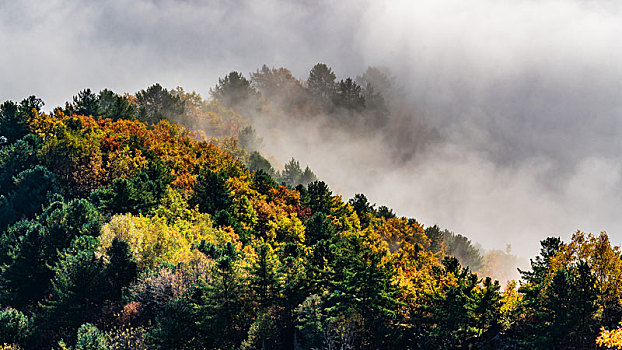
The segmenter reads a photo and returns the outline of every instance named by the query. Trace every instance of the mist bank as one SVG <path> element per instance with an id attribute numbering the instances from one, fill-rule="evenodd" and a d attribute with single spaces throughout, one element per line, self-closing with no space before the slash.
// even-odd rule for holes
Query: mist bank
<path id="1" fill-rule="evenodd" d="M 299 110 L 284 112 L 283 101 L 295 100 L 288 89 L 289 99 L 273 93 L 271 111 L 251 120 L 264 139 L 265 153 L 277 156 L 277 164 L 293 156 L 308 165 L 338 193 L 349 199 L 356 193 L 366 193 L 371 201 L 395 209 L 398 215 L 413 217 L 428 226 L 436 224 L 467 235 L 487 250 L 504 248 L 508 244 L 521 256 L 534 256 L 538 250 L 538 242 L 548 236 L 568 237 L 577 230 L 596 232 L 604 230 L 615 233 L 620 226 L 615 210 L 618 202 L 616 191 L 620 186 L 620 167 L 618 159 L 601 154 L 588 156 L 577 151 L 572 162 L 552 152 L 519 152 L 512 148 L 504 149 L 494 133 L 476 125 L 458 121 L 453 125 L 445 126 L 438 122 L 439 117 L 423 113 L 420 108 L 409 101 L 395 79 L 389 79 L 388 87 L 377 89 L 384 94 L 388 113 L 385 124 L 368 128 L 358 126 L 366 119 L 363 115 L 336 110 L 329 114 L 316 113 L 310 116 Z M 370 69 L 356 80 L 364 85 Z M 557 153 L 571 152 L 560 147 Z M 253 113 L 242 111 L 243 116 Z"/>
<path id="2" fill-rule="evenodd" d="M 620 187 L 620 164 L 614 160 L 598 158 L 585 158 L 573 168 L 561 173 L 548 158 L 539 157 L 507 165 L 497 163 L 476 150 L 450 142 L 429 145 L 409 161 L 396 165 L 387 146 L 377 139 L 369 138 L 352 140 L 342 134 L 317 135 L 312 126 L 302 124 L 289 129 L 290 133 L 273 138 L 265 136 L 266 150 L 284 160 L 292 156 L 307 164 L 338 193 L 349 199 L 356 193 L 365 193 L 372 202 L 389 206 L 399 215 L 413 217 L 426 225 L 437 224 L 468 236 L 486 249 L 498 249 L 510 244 L 513 250 L 524 256 L 532 256 L 537 252 L 539 240 L 549 236 L 568 237 L 578 229 L 591 232 L 608 231 L 615 237 L 621 228 L 617 213 L 619 202 L 616 189 Z M 259 128 L 261 134 L 266 135 L 266 131 Z"/>

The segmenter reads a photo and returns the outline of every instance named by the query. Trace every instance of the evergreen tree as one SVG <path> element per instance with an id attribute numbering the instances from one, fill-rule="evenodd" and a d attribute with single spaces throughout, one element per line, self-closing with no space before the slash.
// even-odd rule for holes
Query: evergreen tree
<path id="1" fill-rule="evenodd" d="M 9 305 L 19 308 L 28 306 L 42 299 L 50 289 L 49 282 L 53 275 L 46 263 L 51 259 L 46 254 L 45 237 L 47 232 L 43 226 L 37 222 L 31 221 L 20 221 L 8 229 L 3 236 L 2 258 L 3 264 L 0 268 L 0 305 Z"/>
<path id="2" fill-rule="evenodd" d="M 102 118 L 109 118 L 115 120 L 123 118 L 126 119 L 134 119 L 136 112 L 136 108 L 129 100 L 127 97 L 116 94 L 113 91 L 106 89 L 99 92 L 98 99 L 99 107 Z"/>
<path id="3" fill-rule="evenodd" d="M 45 310 L 40 326 L 43 329 L 50 330 L 64 338 L 68 338 L 83 323 L 93 321 L 107 296 L 106 279 L 103 261 L 97 258 L 95 252 L 98 243 L 96 238 L 88 236 L 80 236 L 75 239 L 70 247 L 62 252 L 58 261 L 53 268 L 54 276 L 52 280 L 52 297 L 43 306 Z"/>
<path id="4" fill-rule="evenodd" d="M 255 129 L 250 126 L 248 126 L 239 131 L 238 135 L 238 139 L 241 147 L 245 149 L 249 152 L 253 152 L 254 153 L 262 148 L 263 138 L 259 137 Z"/>
<path id="5" fill-rule="evenodd" d="M 31 218 L 35 213 L 40 212 L 42 208 L 48 201 L 48 199 L 57 188 L 56 175 L 43 166 L 38 165 L 33 168 L 22 171 L 14 177 L 14 192 L 11 196 L 13 209 L 24 218 Z"/>
<path id="6" fill-rule="evenodd" d="M 147 122 L 154 124 L 163 119 L 166 119 L 174 123 L 182 123 L 185 110 L 185 103 L 178 97 L 173 95 L 159 84 L 156 83 L 145 90 L 142 90 L 136 93 L 136 99 L 138 110 L 138 119 Z"/>
<path id="7" fill-rule="evenodd" d="M 390 348 L 391 342 L 396 340 L 391 337 L 396 316 L 396 311 L 399 304 L 397 300 L 398 291 L 392 281 L 395 271 L 391 265 L 383 262 L 387 252 L 376 251 L 362 241 L 364 240 L 360 237 L 353 235 L 343 239 L 338 242 L 333 268 L 335 275 L 331 280 L 331 293 L 327 300 L 331 306 L 330 311 L 338 313 L 346 318 L 355 314 L 360 316 L 359 324 L 362 347 L 371 349 Z"/>
<path id="8" fill-rule="evenodd" d="M 202 241 L 198 248 L 202 252 L 215 261 L 212 271 L 212 283 L 200 286 L 202 294 L 200 302 L 193 305 L 198 314 L 197 325 L 202 331 L 205 343 L 210 347 L 216 347 L 229 348 L 237 346 L 242 342 L 244 334 L 250 325 L 248 315 L 244 312 L 247 310 L 244 299 L 244 293 L 238 260 L 240 259 L 240 253 L 230 241 L 221 247 Z"/>
<path id="9" fill-rule="evenodd" d="M 94 324 L 86 323 L 81 325 L 77 331 L 75 350 L 106 350 L 110 349 L 110 345 L 108 340 L 104 332 L 100 331 Z"/>
<path id="10" fill-rule="evenodd" d="M 306 166 L 303 172 L 301 173 L 299 181 L 301 185 L 306 186 L 313 182 L 318 181 L 317 177 L 309 167 L 310 166 Z"/>
<path id="11" fill-rule="evenodd" d="M 255 300 L 260 308 L 267 308 L 276 302 L 277 292 L 279 289 L 278 262 L 277 256 L 271 247 L 266 244 L 260 244 L 256 249 L 257 257 L 250 268 L 249 275 L 249 283 L 253 292 Z"/>
<path id="12" fill-rule="evenodd" d="M 269 161 L 260 155 L 257 151 L 254 151 L 250 154 L 247 166 L 249 170 L 254 172 L 261 171 L 266 174 L 272 177 L 276 175 L 275 171 Z"/>
<path id="13" fill-rule="evenodd" d="M 79 92 L 78 95 L 73 97 L 73 103 L 72 108 L 74 113 L 78 115 L 91 116 L 100 116 L 100 109 L 98 96 L 91 91 L 91 89 L 86 89 Z"/>
<path id="14" fill-rule="evenodd" d="M 392 209 L 391 209 L 386 206 L 383 205 L 379 207 L 376 213 L 378 217 L 379 217 L 389 220 L 387 219 L 395 218 L 396 216 Z"/>
<path id="15" fill-rule="evenodd" d="M 371 218 L 374 212 L 374 205 L 370 204 L 368 200 L 364 194 L 357 194 L 351 199 L 347 202 L 353 207 L 359 218 L 361 224 L 361 228 L 365 228 L 369 226 Z"/>
<path id="16" fill-rule="evenodd" d="M 137 275 L 137 265 L 133 258 L 129 245 L 121 239 L 114 238 L 111 245 L 107 250 L 106 253 L 109 259 L 104 273 L 107 279 L 108 290 L 109 292 L 108 299 L 118 301 L 121 299 L 122 292 L 122 288 L 127 286 L 134 280 Z"/>
<path id="17" fill-rule="evenodd" d="M 0 343 L 14 345 L 23 347 L 25 342 L 32 332 L 32 319 L 27 316 L 23 313 L 13 308 L 7 308 L 7 309 L 0 311 Z"/>
<path id="18" fill-rule="evenodd" d="M 200 316 L 196 306 L 202 304 L 203 300 L 203 288 L 197 287 L 191 294 L 185 297 L 174 300 L 167 304 L 164 311 L 157 316 L 154 325 L 146 335 L 146 342 L 150 347 L 160 349 L 180 349 L 187 350 L 209 348 L 207 344 L 213 344 L 212 348 L 216 348 L 212 340 L 204 338 L 206 337 L 199 325 Z M 215 332 L 218 330 L 211 330 Z"/>
<path id="19" fill-rule="evenodd" d="M 327 185 L 322 181 L 316 181 L 309 184 L 307 191 L 307 195 L 305 199 L 305 204 L 308 205 L 312 212 L 313 213 L 317 212 L 321 212 L 327 214 L 332 213 L 332 193 Z"/>
<path id="20" fill-rule="evenodd" d="M 342 80 L 336 85 L 336 90 L 333 96 L 333 102 L 335 106 L 345 108 L 345 109 L 359 112 L 364 110 L 366 106 L 365 96 L 364 96 L 362 88 L 357 84 L 350 78 L 344 79 L 346 80 Z"/>
<path id="21" fill-rule="evenodd" d="M 280 177 L 282 182 L 291 187 L 294 187 L 301 184 L 302 170 L 298 161 L 293 158 L 284 165 L 284 170 L 281 172 Z"/>
<path id="22" fill-rule="evenodd" d="M 228 209 L 231 204 L 231 198 L 226 186 L 224 177 L 222 174 L 208 170 L 203 170 L 197 178 L 197 183 L 195 187 L 193 196 L 190 198 L 189 203 L 192 206 L 198 205 L 200 211 L 212 214 L 215 214 L 222 210 Z"/>
<path id="23" fill-rule="evenodd" d="M 331 98 L 334 94 L 336 87 L 335 81 L 336 77 L 333 71 L 325 64 L 318 62 L 310 71 L 307 81 L 307 88 L 311 95 L 315 97 L 319 104 L 326 106 L 329 103 Z"/>
<path id="24" fill-rule="evenodd" d="M 4 137 L 9 144 L 25 136 L 29 132 L 28 127 L 28 119 L 33 116 L 33 111 L 38 113 L 43 105 L 42 100 L 33 96 L 31 96 L 21 101 L 19 105 L 11 101 L 6 101 L 0 105 L 0 136 Z"/>
<path id="25" fill-rule="evenodd" d="M 443 266 L 435 272 L 439 278 L 449 278 L 453 280 L 447 285 L 435 291 L 427 302 L 419 306 L 418 317 L 413 319 L 423 327 L 418 327 L 414 323 L 415 336 L 421 348 L 436 348 L 449 349 L 465 347 L 486 348 L 495 348 L 493 341 L 501 330 L 499 322 L 501 311 L 499 287 L 498 282 L 493 283 L 490 278 L 485 279 L 482 287 L 479 286 L 479 281 L 476 274 L 470 272 L 469 268 L 462 268 L 458 260 L 454 257 L 447 257 L 442 260 Z"/>
<path id="26" fill-rule="evenodd" d="M 235 71 L 230 73 L 223 78 L 219 78 L 218 84 L 214 88 L 210 90 L 212 97 L 217 100 L 226 107 L 231 108 L 249 108 L 256 109 L 258 94 L 251 86 L 250 82 L 240 73 Z"/>
<path id="27" fill-rule="evenodd" d="M 7 146 L 0 149 L 0 194 L 10 194 L 14 189 L 14 184 L 13 177 L 24 170 L 33 168 L 38 164 L 37 153 L 41 146 L 41 140 L 36 136 L 32 134 L 28 134 L 23 138 Z"/>

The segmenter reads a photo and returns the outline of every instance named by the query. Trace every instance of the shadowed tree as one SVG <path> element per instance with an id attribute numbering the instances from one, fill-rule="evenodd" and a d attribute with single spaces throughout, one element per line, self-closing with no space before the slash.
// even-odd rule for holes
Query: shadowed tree
<path id="1" fill-rule="evenodd" d="M 163 119 L 167 119 L 171 122 L 178 123 L 182 123 L 185 109 L 184 102 L 178 97 L 173 95 L 159 84 L 156 83 L 145 90 L 142 90 L 136 93 L 139 120 L 149 122 L 154 124 Z"/>
<path id="2" fill-rule="evenodd" d="M 124 119 L 133 119 L 135 116 L 136 110 L 135 106 L 131 103 L 127 97 L 119 95 L 108 89 L 105 89 L 99 92 L 98 101 L 102 118 L 109 118 L 114 120 L 123 118 Z"/>
<path id="3" fill-rule="evenodd" d="M 79 115 L 92 116 L 96 117 L 100 115 L 100 109 L 98 96 L 91 91 L 91 89 L 86 89 L 79 92 L 78 95 L 73 97 L 73 101 L 72 108 L 73 113 Z"/>
<path id="4" fill-rule="evenodd" d="M 208 170 L 204 170 L 197 178 L 194 195 L 190 198 L 189 203 L 192 206 L 198 205 L 200 211 L 212 214 L 215 214 L 222 210 L 228 209 L 231 204 L 231 197 L 226 187 L 224 175 Z"/>
<path id="5" fill-rule="evenodd" d="M 223 78 L 219 78 L 218 84 L 212 89 L 210 91 L 212 97 L 217 100 L 226 107 L 231 108 L 246 108 L 253 107 L 258 97 L 256 91 L 251 86 L 250 82 L 240 73 L 233 71 Z"/>
<path id="6" fill-rule="evenodd" d="M 331 98 L 335 90 L 335 81 L 336 77 L 333 71 L 325 64 L 318 62 L 310 71 L 307 81 L 307 88 L 312 95 L 322 100 L 327 100 Z"/>
<path id="7" fill-rule="evenodd" d="M 364 110 L 366 106 L 365 96 L 364 96 L 362 88 L 350 78 L 341 81 L 337 84 L 335 92 L 333 96 L 333 101 L 335 106 L 344 108 L 350 110 L 359 112 Z"/>
<path id="8" fill-rule="evenodd" d="M 26 135 L 29 131 L 27 125 L 29 118 L 33 116 L 33 111 L 38 113 L 44 104 L 42 100 L 33 96 L 31 96 L 21 101 L 19 105 L 11 101 L 7 101 L 0 105 L 0 135 L 7 140 L 5 141 L 11 143 Z"/>

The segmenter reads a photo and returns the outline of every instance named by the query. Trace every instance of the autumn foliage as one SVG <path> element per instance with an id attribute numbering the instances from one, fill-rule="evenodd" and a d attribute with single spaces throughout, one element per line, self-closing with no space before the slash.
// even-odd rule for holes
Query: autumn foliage
<path id="1" fill-rule="evenodd" d="M 18 104 L 6 101 L 0 108 L 0 246 L 0 344 L 5 348 L 139 349 L 258 348 L 426 349 L 483 348 L 589 349 L 599 346 L 620 348 L 618 329 L 611 331 L 622 318 L 622 264 L 620 249 L 611 245 L 606 234 L 595 235 L 577 232 L 567 244 L 555 237 L 542 241 L 542 251 L 519 281 L 511 281 L 503 291 L 499 282 L 473 272 L 491 267 L 465 237 L 394 214 L 388 207 L 371 205 L 362 193 L 347 201 L 292 159 L 280 173 L 256 149 L 248 150 L 254 134 L 247 129 L 243 148 L 236 137 L 252 122 L 243 112 L 265 113 L 273 102 L 285 111 L 366 113 L 366 118 L 383 118 L 379 97 L 349 79 L 337 83 L 331 70 L 325 66 L 315 66 L 307 83 L 298 81 L 285 69 L 262 68 L 248 81 L 238 74 L 222 79 L 210 102 L 179 88 L 170 92 L 158 85 L 133 95 L 83 91 L 66 106 L 49 114 L 41 111 L 41 102 L 33 97 Z M 291 96 L 277 93 L 287 88 Z"/>

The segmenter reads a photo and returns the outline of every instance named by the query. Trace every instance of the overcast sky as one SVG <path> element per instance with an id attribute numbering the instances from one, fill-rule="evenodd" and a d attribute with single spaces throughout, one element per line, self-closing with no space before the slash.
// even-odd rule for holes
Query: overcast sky
<path id="1" fill-rule="evenodd" d="M 360 75 L 369 64 L 389 67 L 411 102 L 445 137 L 445 142 L 433 146 L 406 164 L 389 164 L 377 140 L 351 140 L 344 137 L 310 149 L 308 144 L 323 137 L 312 132 L 298 143 L 286 138 L 266 142 L 268 149 L 282 159 L 292 155 L 308 164 L 337 191 L 347 197 L 363 192 L 374 202 L 395 208 L 398 214 L 414 217 L 426 225 L 437 224 L 470 237 L 486 248 L 513 246 L 514 251 L 527 256 L 537 252 L 540 239 L 553 235 L 567 239 L 577 229 L 593 232 L 606 230 L 617 244 L 622 242 L 622 71 L 622 9 L 617 1 L 539 0 L 298 1 L 146 1 L 0 1 L 0 100 L 18 100 L 33 94 L 44 99 L 48 111 L 88 87 L 96 91 L 104 88 L 133 93 L 156 82 L 172 89 L 178 85 L 206 96 L 219 78 L 234 70 L 247 74 L 264 65 L 288 68 L 302 79 L 316 62 L 325 62 L 341 77 Z"/>

